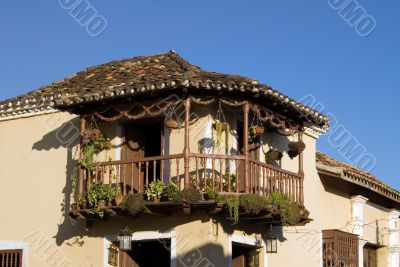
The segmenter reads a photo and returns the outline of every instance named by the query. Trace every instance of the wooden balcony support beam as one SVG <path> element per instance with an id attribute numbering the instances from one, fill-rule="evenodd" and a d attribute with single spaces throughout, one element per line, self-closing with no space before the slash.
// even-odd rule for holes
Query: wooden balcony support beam
<path id="1" fill-rule="evenodd" d="M 190 147 L 189 149 L 190 143 L 190 112 L 191 102 L 190 97 L 188 97 L 184 100 L 185 112 L 185 130 L 184 151 L 183 150 L 184 157 L 184 184 L 185 188 L 189 188 L 190 184 L 189 178 L 189 174 L 190 152 Z"/>
<path id="2" fill-rule="evenodd" d="M 301 203 L 304 203 L 304 163 L 304 157 L 303 153 L 305 152 L 301 152 L 298 157 L 299 159 L 299 163 L 298 172 L 300 177 L 300 181 L 299 190 L 300 190 L 299 197 L 298 201 Z M 301 128 L 298 133 L 298 140 L 301 142 L 303 142 L 303 131 Z"/>
<path id="3" fill-rule="evenodd" d="M 249 104 L 246 100 L 246 102 L 243 106 L 243 150 L 245 158 L 244 167 L 244 188 L 246 193 L 250 192 L 249 191 L 249 177 L 250 179 L 249 172 L 249 162 L 248 133 L 248 122 L 249 108 Z"/>
<path id="4" fill-rule="evenodd" d="M 79 212 L 80 207 L 79 203 L 80 198 L 83 197 L 84 193 L 84 184 L 83 182 L 85 173 L 84 170 L 83 166 L 79 166 L 79 174 L 77 187 L 76 202 L 76 208 Z M 84 159 L 85 155 L 83 147 L 83 134 L 86 128 L 87 122 L 87 117 L 81 114 L 80 119 L 80 132 L 81 136 L 80 147 L 80 158 L 81 162 Z"/>

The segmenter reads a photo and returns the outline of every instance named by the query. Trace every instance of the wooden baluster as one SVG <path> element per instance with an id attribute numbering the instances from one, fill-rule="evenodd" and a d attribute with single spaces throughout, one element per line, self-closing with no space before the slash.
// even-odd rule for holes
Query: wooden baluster
<path id="1" fill-rule="evenodd" d="M 199 159 L 197 156 L 195 159 L 196 176 L 196 181 L 197 189 L 201 188 L 200 187 L 199 176 L 199 169 L 198 167 L 199 163 Z"/>
<path id="2" fill-rule="evenodd" d="M 146 161 L 146 168 L 145 166 L 146 170 L 146 188 L 148 188 L 149 184 L 149 163 L 150 162 Z"/>
<path id="3" fill-rule="evenodd" d="M 165 182 L 164 181 L 164 160 L 160 160 L 160 177 L 161 181 Z"/>
<path id="4" fill-rule="evenodd" d="M 206 158 L 203 158 L 203 167 L 204 183 L 204 184 L 205 189 L 208 185 L 207 184 L 207 173 L 206 162 Z"/>
<path id="5" fill-rule="evenodd" d="M 95 178 L 95 184 L 99 183 L 98 182 L 98 165 L 96 165 L 95 168 L 95 175 L 94 180 Z"/>
<path id="6" fill-rule="evenodd" d="M 176 160 L 176 172 L 177 172 L 176 174 L 177 184 L 180 185 L 180 177 L 179 168 L 180 170 L 179 165 L 179 161 L 180 161 L 178 157 Z"/>
<path id="7" fill-rule="evenodd" d="M 223 169 L 222 171 L 223 164 L 222 159 L 219 160 L 220 172 L 220 189 L 219 187 L 220 192 L 223 192 Z"/>
<path id="8" fill-rule="evenodd" d="M 134 182 L 134 163 L 131 163 L 131 174 L 130 189 L 130 194 L 133 194 Z M 137 186 L 140 186 L 140 182 L 139 185 Z"/>
<path id="9" fill-rule="evenodd" d="M 266 188 L 265 173 L 265 167 L 262 166 L 261 169 L 261 173 L 262 189 L 262 195 L 265 196 L 266 194 Z"/>
<path id="10" fill-rule="evenodd" d="M 236 182 L 236 193 L 239 193 L 239 171 L 238 173 L 239 168 L 240 160 L 235 160 L 235 166 Z"/>
<path id="11" fill-rule="evenodd" d="M 119 185 L 121 181 L 121 164 L 118 164 L 116 179 L 116 184 Z M 110 187 L 112 184 L 112 182 L 114 177 L 112 177 L 112 174 L 110 170 L 109 181 Z"/>
<path id="12" fill-rule="evenodd" d="M 212 162 L 212 189 L 215 190 L 215 158 L 211 158 Z"/>
<path id="13" fill-rule="evenodd" d="M 230 172 L 226 175 L 228 175 L 228 191 L 230 194 L 231 190 L 231 172 Z M 231 171 L 232 162 L 233 162 L 232 160 L 228 160 L 229 168 L 230 166 L 229 170 Z"/>
<path id="14" fill-rule="evenodd" d="M 138 190 L 141 194 L 142 193 L 144 188 L 143 187 L 141 173 L 142 166 L 142 162 L 139 162 L 138 165 L 138 188 L 139 186 Z M 133 184 L 131 185 L 132 187 L 132 191 L 133 189 Z"/>
<path id="15" fill-rule="evenodd" d="M 156 169 L 157 165 L 157 161 L 154 160 L 153 163 L 153 182 L 157 181 L 157 179 L 156 175 L 157 173 L 156 171 L 157 167 Z"/>
<path id="16" fill-rule="evenodd" d="M 126 195 L 126 179 L 127 171 L 128 167 L 127 169 L 127 164 L 124 164 L 123 183 L 123 195 Z M 117 188 L 119 188 L 119 184 L 117 184 Z"/>
<path id="17" fill-rule="evenodd" d="M 168 173 L 168 180 L 170 184 L 172 181 L 172 159 L 170 160 L 168 160 L 168 166 L 169 164 Z"/>

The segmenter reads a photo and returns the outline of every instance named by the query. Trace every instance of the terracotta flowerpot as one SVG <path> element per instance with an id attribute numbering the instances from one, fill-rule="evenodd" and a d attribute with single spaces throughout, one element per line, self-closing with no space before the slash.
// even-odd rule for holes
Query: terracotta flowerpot
<path id="1" fill-rule="evenodd" d="M 256 134 L 258 135 L 262 135 L 264 132 L 264 127 L 260 126 L 257 126 L 256 129 Z"/>
<path id="2" fill-rule="evenodd" d="M 114 201 L 116 205 L 116 206 L 120 206 L 123 202 L 125 198 L 123 195 L 118 195 L 114 197 Z"/>
<path id="3" fill-rule="evenodd" d="M 172 129 L 177 129 L 179 126 L 178 122 L 176 120 L 168 119 L 170 120 L 166 120 L 164 123 L 167 128 Z"/>
<path id="4" fill-rule="evenodd" d="M 153 201 L 153 203 L 157 204 L 160 203 L 161 199 L 159 198 L 155 198 Z"/>
<path id="5" fill-rule="evenodd" d="M 104 200 L 99 200 L 97 203 L 99 209 L 106 209 L 107 207 L 107 202 Z"/>
<path id="6" fill-rule="evenodd" d="M 222 131 L 226 131 L 228 128 L 228 123 L 217 122 L 219 123 L 214 123 L 213 126 L 216 130 L 217 126 L 217 124 L 218 124 L 221 130 Z"/>

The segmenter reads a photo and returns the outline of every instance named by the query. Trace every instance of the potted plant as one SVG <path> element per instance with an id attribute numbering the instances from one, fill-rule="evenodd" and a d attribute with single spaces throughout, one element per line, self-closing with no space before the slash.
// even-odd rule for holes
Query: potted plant
<path id="1" fill-rule="evenodd" d="M 276 149 L 271 149 L 266 153 L 265 154 L 265 159 L 267 164 L 270 164 L 275 161 L 279 161 L 283 156 L 283 153 L 280 151 Z"/>
<path id="2" fill-rule="evenodd" d="M 114 198 L 115 194 L 115 190 L 112 189 L 109 185 L 101 184 L 97 183 L 99 184 L 96 184 L 92 185 L 87 195 L 87 199 L 90 206 L 92 207 L 96 207 L 100 209 L 102 209 L 106 208 L 108 203 Z"/>
<path id="3" fill-rule="evenodd" d="M 174 201 L 178 200 L 178 199 L 180 192 L 177 186 L 173 184 L 169 184 L 167 185 L 166 185 L 163 191 L 162 196 L 164 198 L 165 198 L 170 201 Z"/>
<path id="4" fill-rule="evenodd" d="M 223 131 L 228 132 L 229 128 L 229 124 L 225 122 L 220 122 L 219 120 L 215 120 L 215 121 L 213 124 L 213 128 L 215 129 L 216 133 L 217 141 L 216 139 L 215 145 L 217 148 L 220 147 L 222 140 L 222 133 L 225 132 Z"/>
<path id="5" fill-rule="evenodd" d="M 176 120 L 170 119 L 166 119 L 164 122 L 165 127 L 169 128 L 170 129 L 175 129 L 179 128 L 179 124 Z"/>
<path id="6" fill-rule="evenodd" d="M 251 141 L 253 140 L 258 136 L 262 135 L 264 132 L 264 127 L 260 126 L 259 126 L 254 125 L 250 126 L 248 131 L 249 133 L 249 140 Z"/>
<path id="7" fill-rule="evenodd" d="M 304 142 L 302 141 L 291 141 L 293 142 L 289 142 L 288 147 L 289 148 L 288 153 L 289 157 L 292 159 L 297 156 L 302 152 L 305 150 L 306 146 Z"/>
<path id="8" fill-rule="evenodd" d="M 196 203 L 201 200 L 202 200 L 202 195 L 200 191 L 195 188 L 184 188 L 180 193 L 180 200 L 185 203 Z"/>
<path id="9" fill-rule="evenodd" d="M 114 201 L 116 205 L 116 206 L 120 206 L 124 201 L 125 200 L 125 196 L 122 193 L 119 187 L 115 190 L 115 194 Z"/>
<path id="10" fill-rule="evenodd" d="M 148 200 L 153 201 L 153 203 L 159 203 L 163 194 L 165 188 L 165 184 L 161 181 L 150 182 L 149 186 L 146 191 L 146 195 Z"/>
<path id="11" fill-rule="evenodd" d="M 136 194 L 129 195 L 126 199 L 123 204 L 123 208 L 129 212 L 130 214 L 135 215 L 144 210 L 145 206 L 145 201 L 143 197 L 143 194 L 138 193 L 134 193 Z"/>
<path id="12" fill-rule="evenodd" d="M 83 133 L 83 136 L 82 136 L 85 143 L 91 142 L 99 140 L 102 136 L 102 134 L 100 130 L 96 128 L 86 128 Z"/>

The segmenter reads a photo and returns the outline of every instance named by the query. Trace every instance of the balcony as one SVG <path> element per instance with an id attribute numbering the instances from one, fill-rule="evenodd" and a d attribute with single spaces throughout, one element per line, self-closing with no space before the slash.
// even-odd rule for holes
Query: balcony
<path id="1" fill-rule="evenodd" d="M 217 114 L 221 108 L 221 102 L 234 107 L 242 106 L 242 118 L 236 109 L 227 117 L 230 122 L 225 131 L 226 135 L 222 139 L 226 143 L 224 149 L 215 149 L 215 142 L 211 145 L 213 149 L 205 149 L 198 145 L 205 135 L 210 139 L 214 138 L 213 134 L 204 133 L 204 129 L 211 129 L 216 130 L 214 126 L 210 128 L 210 121 L 216 121 L 209 116 L 216 111 L 218 106 L 200 109 L 196 112 L 202 116 L 194 120 L 190 118 L 191 103 L 202 105 L 209 105 L 213 100 L 202 101 L 194 98 L 177 99 L 175 104 L 183 103 L 182 107 L 183 123 L 179 129 L 168 129 L 163 124 L 164 118 L 159 116 L 159 112 L 154 110 L 155 104 L 150 103 L 149 107 L 141 106 L 143 113 L 133 116 L 126 111 L 121 111 L 120 115 L 113 110 L 103 109 L 102 113 L 92 110 L 90 121 L 97 120 L 93 114 L 103 121 L 102 130 L 114 133 L 116 129 L 110 130 L 114 122 L 123 127 L 122 135 L 119 139 L 125 140 L 120 144 L 114 144 L 114 148 L 121 147 L 119 153 L 121 160 L 108 159 L 104 157 L 96 162 L 88 169 L 80 165 L 75 198 L 77 203 L 88 194 L 94 184 L 106 185 L 125 197 L 138 193 L 144 194 L 152 182 L 161 181 L 165 184 L 174 184 L 179 190 L 194 188 L 203 193 L 208 189 L 220 195 L 231 195 L 235 196 L 248 195 L 269 197 L 276 192 L 286 196 L 294 203 L 303 203 L 304 199 L 303 188 L 303 157 L 301 152 L 297 155 L 298 163 L 291 161 L 292 167 L 290 171 L 281 167 L 268 164 L 259 159 L 263 143 L 272 140 L 265 140 L 264 136 L 258 135 L 256 139 L 250 142 L 249 129 L 253 122 L 249 123 L 249 112 L 253 111 L 253 117 L 258 116 L 262 119 L 259 107 L 246 101 L 242 102 L 223 100 L 219 100 L 219 107 Z M 183 207 L 185 213 L 190 213 L 190 203 L 176 203 L 164 201 L 168 203 L 157 203 L 147 202 L 147 211 L 151 213 L 162 213 L 170 207 Z M 283 130 L 290 126 L 292 134 L 298 132 L 298 140 L 302 140 L 302 127 L 292 125 L 268 113 L 265 117 L 275 127 L 279 127 Z M 225 204 L 214 201 L 200 201 L 194 206 L 199 206 L 209 209 L 213 214 L 223 210 Z M 244 214 L 245 219 L 260 219 L 279 220 L 279 210 L 270 209 L 262 215 L 249 218 Z M 88 115 L 81 115 L 81 132 L 83 137 L 90 124 Z M 78 204 L 73 212 L 73 217 L 85 217 L 86 208 Z M 121 212 L 120 207 L 110 204 L 105 209 L 109 215 L 115 215 Z M 82 142 L 81 149 L 81 160 L 85 158 L 85 146 Z M 165 106 L 170 107 L 175 105 L 164 101 Z M 229 142 L 236 141 L 235 150 Z M 162 110 L 168 110 L 164 107 L 157 107 Z M 192 134 L 200 131 L 201 135 Z M 130 119 L 122 119 L 126 115 Z M 151 112 L 155 117 L 148 116 Z M 169 143 L 167 149 L 167 138 Z"/>

